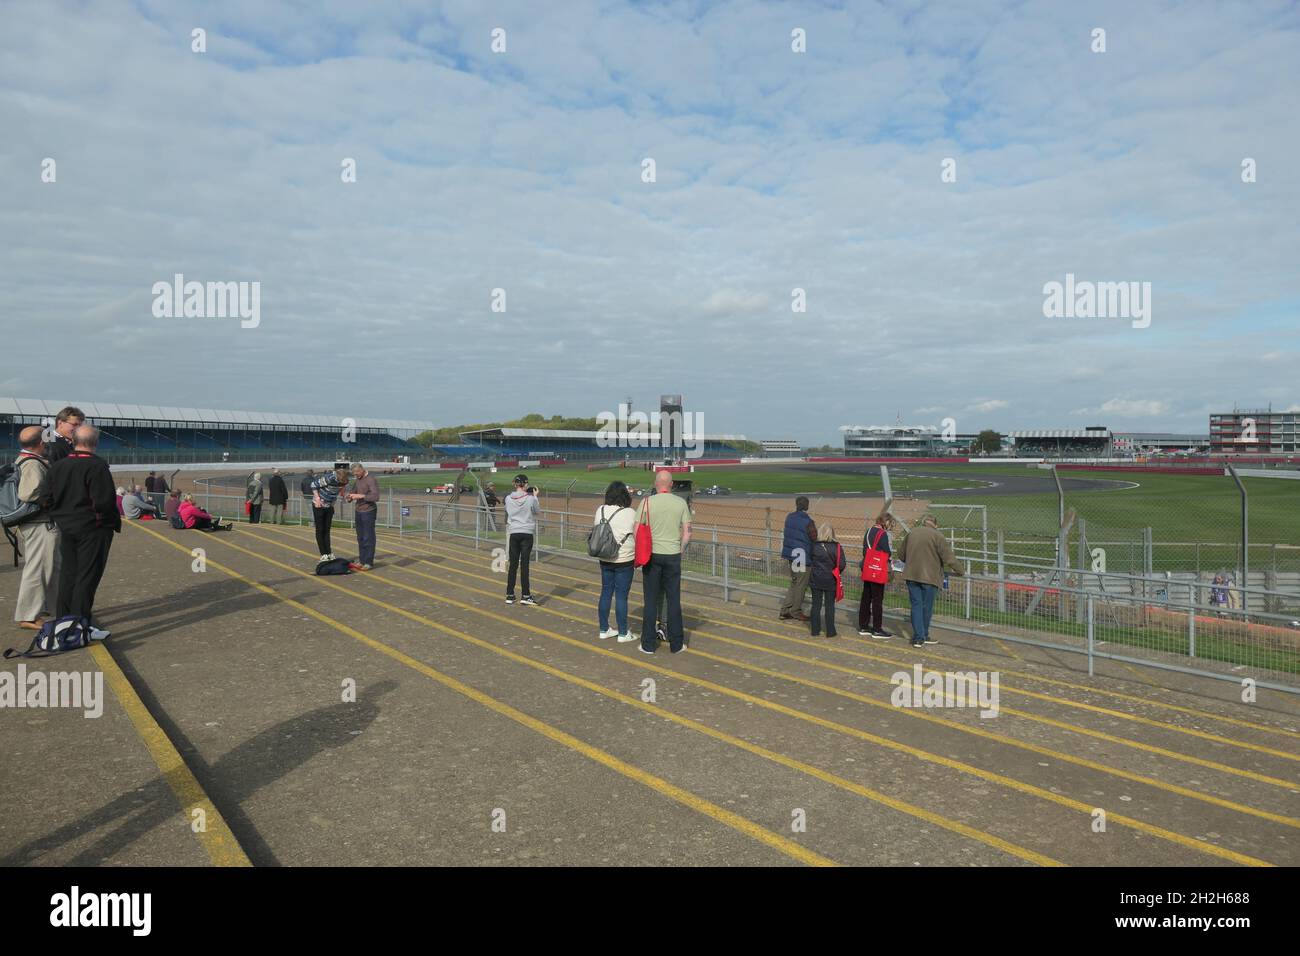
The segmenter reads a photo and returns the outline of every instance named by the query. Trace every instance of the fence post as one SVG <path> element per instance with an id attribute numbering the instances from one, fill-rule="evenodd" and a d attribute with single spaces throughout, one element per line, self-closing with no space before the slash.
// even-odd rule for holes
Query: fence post
<path id="1" fill-rule="evenodd" d="M 559 536 L 559 551 L 564 551 L 566 526 L 567 511 L 561 513 L 560 517 Z"/>
<path id="2" fill-rule="evenodd" d="M 475 550 L 478 550 L 480 546 L 480 536 L 481 512 L 476 508 L 475 515 Z"/>
<path id="3" fill-rule="evenodd" d="M 998 529 L 996 533 L 997 559 L 997 574 L 998 578 L 997 591 L 997 610 L 1001 613 L 1006 613 L 1006 579 L 1004 546 L 1005 548 L 1005 538 L 1003 529 Z"/>
<path id="4" fill-rule="evenodd" d="M 1090 593 L 1087 597 L 1087 637 L 1088 659 L 1088 670 L 1089 676 L 1094 676 L 1094 662 L 1093 658 L 1094 644 L 1094 598 Z"/>
<path id="5" fill-rule="evenodd" d="M 766 565 L 765 573 L 767 577 L 771 577 L 772 573 L 771 561 L 772 543 L 771 507 L 767 505 L 766 510 L 765 524 L 766 534 L 765 561 Z"/>
<path id="6" fill-rule="evenodd" d="M 1245 487 L 1234 466 L 1229 465 L 1228 469 L 1239 490 L 1241 498 L 1241 561 L 1242 611 L 1244 616 L 1248 609 L 1248 600 L 1249 574 L 1249 544 L 1248 495 Z"/>
<path id="7" fill-rule="evenodd" d="M 1081 517 L 1077 518 L 1078 532 L 1077 556 L 1078 566 L 1078 584 L 1081 592 L 1086 590 L 1085 583 L 1085 572 L 1089 565 L 1087 560 L 1088 554 L 1086 524 L 1086 519 Z M 1081 598 L 1077 599 L 1076 622 L 1083 623 L 1085 612 L 1085 608 Z"/>
<path id="8" fill-rule="evenodd" d="M 716 525 L 712 530 L 711 565 L 711 575 L 717 577 L 717 548 L 718 542 Z"/>
<path id="9" fill-rule="evenodd" d="M 965 562 L 966 566 L 965 583 L 965 620 L 971 620 L 972 616 L 972 598 L 971 561 L 968 557 Z"/>
<path id="10" fill-rule="evenodd" d="M 1195 618 L 1196 607 L 1194 600 L 1189 607 L 1188 618 L 1189 650 L 1189 657 L 1196 658 L 1196 641 Z"/>
<path id="11" fill-rule="evenodd" d="M 433 525 L 433 512 L 431 504 L 426 504 L 426 517 L 427 537 L 429 541 L 432 541 Z"/>
<path id="12" fill-rule="evenodd" d="M 724 603 L 729 602 L 729 545 L 724 543 L 723 548 L 723 597 Z"/>
<path id="13" fill-rule="evenodd" d="M 403 507 L 399 498 L 398 505 L 398 517 L 399 537 L 404 537 L 405 523 L 404 517 L 402 513 Z"/>

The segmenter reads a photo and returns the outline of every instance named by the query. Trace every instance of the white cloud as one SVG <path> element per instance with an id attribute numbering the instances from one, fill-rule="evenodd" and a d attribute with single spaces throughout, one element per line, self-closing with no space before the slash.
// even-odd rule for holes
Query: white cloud
<path id="1" fill-rule="evenodd" d="M 965 410 L 982 413 L 986 413 L 1002 409 L 1009 406 L 1009 402 L 998 399 L 981 401 L 967 406 Z"/>

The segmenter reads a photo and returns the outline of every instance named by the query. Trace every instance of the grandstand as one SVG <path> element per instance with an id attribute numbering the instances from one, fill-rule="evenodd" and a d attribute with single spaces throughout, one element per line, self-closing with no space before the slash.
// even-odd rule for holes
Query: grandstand
<path id="1" fill-rule="evenodd" d="M 436 446 L 441 453 L 452 455 L 480 454 L 486 458 L 531 458 L 560 457 L 575 460 L 621 459 L 652 460 L 664 457 L 665 449 L 658 447 L 659 435 L 657 430 L 639 436 L 622 433 L 608 436 L 598 431 L 496 427 L 460 433 L 461 446 Z M 742 452 L 731 443 L 746 440 L 743 435 L 704 435 L 702 456 L 708 458 L 739 458 Z M 602 446 L 597 440 L 602 437 L 616 439 L 616 447 Z M 634 447 L 637 439 L 651 441 L 650 447 Z M 689 433 L 685 436 L 688 446 L 694 439 Z"/>
<path id="2" fill-rule="evenodd" d="M 1014 443 L 1014 454 L 1018 457 L 1074 458 L 1108 458 L 1112 452 L 1113 436 L 1108 428 L 1100 426 L 1090 426 L 1083 429 L 1056 429 L 1015 431 L 1011 433 Z"/>
<path id="3" fill-rule="evenodd" d="M 51 427 L 58 410 L 66 405 L 78 406 L 101 432 L 99 454 L 112 463 L 162 464 L 213 461 L 269 461 L 314 458 L 388 459 L 398 456 L 429 455 L 410 439 L 433 426 L 426 422 L 196 408 L 0 397 L 0 461 L 11 459 L 17 448 L 19 430 L 34 423 Z M 356 440 L 345 441 L 345 425 L 351 425 L 346 437 Z"/>

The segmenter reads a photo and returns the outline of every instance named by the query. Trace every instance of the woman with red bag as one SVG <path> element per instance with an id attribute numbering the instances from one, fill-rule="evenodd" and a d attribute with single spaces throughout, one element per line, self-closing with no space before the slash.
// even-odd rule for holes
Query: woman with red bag
<path id="1" fill-rule="evenodd" d="M 811 573 L 810 580 L 812 596 L 810 619 L 811 637 L 820 636 L 821 623 L 824 608 L 826 637 L 833 638 L 837 636 L 834 614 L 836 601 L 843 597 L 842 572 L 847 564 L 842 547 L 835 538 L 832 526 L 827 522 L 817 527 L 817 535 L 811 549 Z"/>
<path id="2" fill-rule="evenodd" d="M 891 551 L 887 528 L 889 520 L 887 514 L 880 514 L 864 536 L 862 571 L 863 587 L 858 614 L 858 635 L 871 636 L 876 639 L 888 639 L 893 635 L 882 627 L 884 590 L 889 578 Z"/>

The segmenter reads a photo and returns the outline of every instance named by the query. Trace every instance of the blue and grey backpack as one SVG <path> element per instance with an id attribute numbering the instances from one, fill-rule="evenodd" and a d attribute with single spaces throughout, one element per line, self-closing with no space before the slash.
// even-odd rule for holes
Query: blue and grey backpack
<path id="1" fill-rule="evenodd" d="M 20 657 L 35 658 L 52 656 L 56 654 L 85 647 L 92 642 L 92 627 L 89 621 L 73 615 L 69 615 L 55 619 L 47 619 L 33 639 L 31 646 L 25 652 L 10 648 L 5 650 L 3 655 L 5 659 Z"/>

